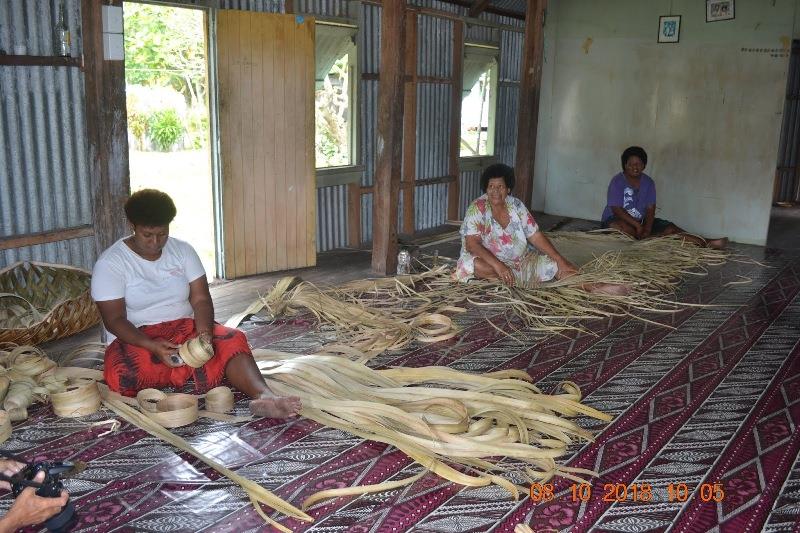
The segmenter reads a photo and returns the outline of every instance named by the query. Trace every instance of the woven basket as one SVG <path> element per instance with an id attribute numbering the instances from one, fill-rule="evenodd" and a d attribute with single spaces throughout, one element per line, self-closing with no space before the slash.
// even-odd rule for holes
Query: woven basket
<path id="1" fill-rule="evenodd" d="M 0 271 L 0 342 L 35 345 L 65 337 L 84 330 L 98 323 L 100 316 L 90 294 L 91 272 L 71 266 L 34 262 L 19 262 Z M 18 319 L 8 318 L 8 314 L 19 314 L 24 310 L 27 314 L 27 324 L 21 325 Z"/>

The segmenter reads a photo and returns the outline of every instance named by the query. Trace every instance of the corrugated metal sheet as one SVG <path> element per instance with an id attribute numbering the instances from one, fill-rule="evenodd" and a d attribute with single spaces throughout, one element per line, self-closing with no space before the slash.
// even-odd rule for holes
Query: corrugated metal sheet
<path id="1" fill-rule="evenodd" d="M 492 27 L 478 24 L 469 24 L 466 26 L 465 41 L 473 43 L 499 44 L 500 40 L 500 30 Z"/>
<path id="2" fill-rule="evenodd" d="M 524 15 L 527 9 L 527 4 L 526 0 L 492 0 L 491 6 L 507 10 L 514 11 L 523 15 Z"/>
<path id="3" fill-rule="evenodd" d="M 496 154 L 499 161 L 508 165 L 514 166 L 515 162 L 518 121 L 519 93 L 519 84 L 500 83 L 498 89 L 498 107 L 496 122 Z"/>
<path id="4" fill-rule="evenodd" d="M 797 151 L 800 147 L 800 41 L 795 40 L 792 45 L 792 53 L 790 57 L 785 101 L 778 153 L 777 178 L 773 197 L 773 201 L 788 202 L 800 201 L 800 175 L 798 175 L 798 166 L 800 166 L 800 155 Z"/>
<path id="5" fill-rule="evenodd" d="M 295 11 L 299 13 L 303 13 L 342 18 L 348 17 L 348 0 L 295 0 Z"/>
<path id="6" fill-rule="evenodd" d="M 416 179 L 434 178 L 446 176 L 449 170 L 449 162 L 450 110 L 452 98 L 452 86 L 448 84 L 441 84 L 419 83 L 417 89 L 416 170 Z"/>
<path id="7" fill-rule="evenodd" d="M 380 57 L 380 48 L 381 26 L 380 20 L 382 7 L 365 4 L 362 7 L 362 19 L 360 25 L 360 29 L 358 42 L 359 64 L 362 73 L 375 74 L 379 73 Z"/>
<path id="8" fill-rule="evenodd" d="M 361 163 L 366 167 L 362 179 L 362 185 L 367 186 L 372 185 L 377 155 L 376 151 L 377 129 L 377 110 L 378 80 L 362 80 L 361 84 L 359 124 L 359 140 L 362 158 Z"/>
<path id="9" fill-rule="evenodd" d="M 14 46 L 24 45 L 28 55 L 49 56 L 56 55 L 54 40 L 54 29 L 58 15 L 59 0 L 43 0 L 31 1 L 9 0 L 0 0 L 0 49 L 8 54 L 14 54 Z M 82 46 L 80 27 L 80 0 L 67 0 L 64 2 L 67 21 L 72 41 L 71 53 L 73 57 L 81 56 Z"/>
<path id="10" fill-rule="evenodd" d="M 520 79 L 522 61 L 524 34 L 519 32 L 502 30 L 501 33 L 501 42 L 500 49 L 501 53 L 500 72 L 499 78 L 501 82 L 512 81 L 519 83 Z"/>
<path id="11" fill-rule="evenodd" d="M 68 228 L 92 223 L 91 185 L 88 167 L 83 76 L 79 69 L 72 67 L 19 67 L 1 66 L 0 71 L 0 213 L 0 236 L 6 237 Z M 25 45 L 28 55 L 54 55 L 53 29 L 57 15 L 58 3 L 54 0 L 43 2 L 19 2 L 15 0 L 1 0 L 0 5 L 0 48 L 11 53 L 14 45 Z M 35 260 L 89 267 L 95 259 L 94 238 L 88 237 L 0 252 L 0 267 L 20 260 Z M 71 51 L 73 56 L 79 56 L 82 51 L 78 28 L 80 17 L 78 0 L 68 0 L 64 5 L 73 40 Z"/>
<path id="12" fill-rule="evenodd" d="M 485 21 L 504 26 L 520 28 L 520 29 L 524 28 L 524 20 L 516 18 L 498 15 L 493 13 L 482 12 L 479 16 L 479 20 Z"/>
<path id="13" fill-rule="evenodd" d="M 373 194 L 371 193 L 362 195 L 361 200 L 361 239 L 362 243 L 369 243 L 372 239 L 372 216 Z"/>
<path id="14" fill-rule="evenodd" d="M 420 76 L 426 76 L 442 78 L 448 78 L 452 77 L 453 41 L 453 20 L 425 15 L 417 15 L 417 71 Z"/>
<path id="15" fill-rule="evenodd" d="M 462 172 L 460 176 L 459 214 L 459 218 L 463 220 L 466 209 L 472 201 L 481 195 L 480 186 L 480 181 L 481 171 L 476 170 Z"/>
<path id="16" fill-rule="evenodd" d="M 436 10 L 459 15 L 466 16 L 467 10 L 465 7 L 450 3 L 437 0 L 408 0 L 407 4 Z"/>
<path id="17" fill-rule="evenodd" d="M 284 13 L 284 0 L 220 0 L 220 8 L 225 9 L 231 9 L 247 11 L 275 13 Z"/>
<path id="18" fill-rule="evenodd" d="M 446 219 L 447 211 L 447 184 L 436 184 L 415 188 L 415 229 L 419 231 L 443 225 Z"/>
<path id="19" fill-rule="evenodd" d="M 347 246 L 347 186 L 343 185 L 317 188 L 317 251 L 321 252 Z"/>
<path id="20" fill-rule="evenodd" d="M 85 237 L 78 239 L 74 239 L 52 243 L 0 251 L 0 268 L 13 264 L 19 261 L 35 261 L 51 263 L 72 265 L 90 270 L 96 258 L 94 237 Z"/>

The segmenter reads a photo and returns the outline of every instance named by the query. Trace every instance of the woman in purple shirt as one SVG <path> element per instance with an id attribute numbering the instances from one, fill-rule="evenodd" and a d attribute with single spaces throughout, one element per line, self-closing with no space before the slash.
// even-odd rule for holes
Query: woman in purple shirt
<path id="1" fill-rule="evenodd" d="M 608 188 L 607 203 L 601 219 L 601 227 L 617 229 L 636 239 L 677 234 L 683 235 L 684 239 L 697 245 L 718 249 L 726 248 L 728 242 L 728 238 L 707 239 L 688 233 L 670 221 L 655 217 L 656 203 L 656 188 L 652 179 L 643 172 L 647 162 L 647 154 L 643 148 L 636 146 L 628 147 L 622 154 L 621 159 L 623 171 L 612 178 Z"/>

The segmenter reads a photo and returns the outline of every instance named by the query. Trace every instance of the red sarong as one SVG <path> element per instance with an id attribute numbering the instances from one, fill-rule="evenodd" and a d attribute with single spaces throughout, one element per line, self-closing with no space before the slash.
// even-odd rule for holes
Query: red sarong
<path id="1" fill-rule="evenodd" d="M 196 392 L 205 392 L 221 384 L 225 375 L 225 368 L 231 359 L 242 354 L 252 355 L 246 336 L 239 330 L 214 324 L 212 342 L 215 354 L 205 365 L 196 369 L 186 365 L 175 368 L 167 366 L 155 355 L 143 348 L 125 343 L 116 338 L 105 350 L 104 378 L 110 389 L 126 396 L 135 396 L 138 391 L 146 388 L 183 387 L 192 377 Z M 196 335 L 194 319 L 184 318 L 152 325 L 141 326 L 139 329 L 150 338 L 162 338 L 177 344 L 181 344 Z"/>

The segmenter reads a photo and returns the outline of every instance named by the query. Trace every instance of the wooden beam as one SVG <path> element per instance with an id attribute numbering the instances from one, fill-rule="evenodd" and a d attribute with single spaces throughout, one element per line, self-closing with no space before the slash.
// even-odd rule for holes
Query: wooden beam
<path id="1" fill-rule="evenodd" d="M 85 225 L 67 229 L 34 233 L 0 238 L 0 250 L 15 248 L 20 248 L 29 246 L 49 243 L 91 236 L 95 234 L 92 225 Z"/>
<path id="2" fill-rule="evenodd" d="M 130 193 L 124 60 L 104 60 L 102 28 L 102 5 L 122 6 L 122 0 L 81 0 L 82 31 L 84 54 L 87 135 L 94 218 L 93 222 L 96 246 L 98 254 L 127 233 L 123 205 Z"/>
<path id="3" fill-rule="evenodd" d="M 474 0 L 473 5 L 469 8 L 468 15 L 470 17 L 476 17 L 486 9 L 490 5 L 491 0 Z"/>
<path id="4" fill-rule="evenodd" d="M 5 66 L 61 66 L 82 68 L 83 64 L 82 57 L 41 56 L 22 55 L 0 55 L 0 65 Z"/>
<path id="5" fill-rule="evenodd" d="M 402 179 L 403 197 L 402 232 L 406 234 L 413 234 L 415 229 L 415 212 L 414 189 L 413 185 L 416 178 L 417 92 L 417 16 L 415 12 L 406 11 L 406 19 L 405 76 L 403 119 L 403 175 Z"/>
<path id="6" fill-rule="evenodd" d="M 388 0 L 383 3 L 381 18 L 381 51 L 377 109 L 377 161 L 374 179 L 373 212 L 372 269 L 378 274 L 383 275 L 395 273 L 397 264 L 397 207 L 402 167 L 403 99 L 403 88 L 405 37 L 405 0 Z"/>
<path id="7" fill-rule="evenodd" d="M 547 0 L 527 0 L 527 14 L 525 26 L 519 102 L 518 133 L 515 163 L 516 184 L 515 195 L 522 200 L 525 205 L 531 208 L 531 203 L 537 134 L 543 51 L 543 23 Z"/>
<path id="8" fill-rule="evenodd" d="M 461 111 L 463 76 L 464 21 L 454 22 L 453 50 L 452 95 L 450 115 L 451 115 L 449 157 L 449 174 L 456 177 L 448 188 L 448 219 L 458 219 L 460 193 L 460 171 L 459 167 L 460 145 Z"/>

